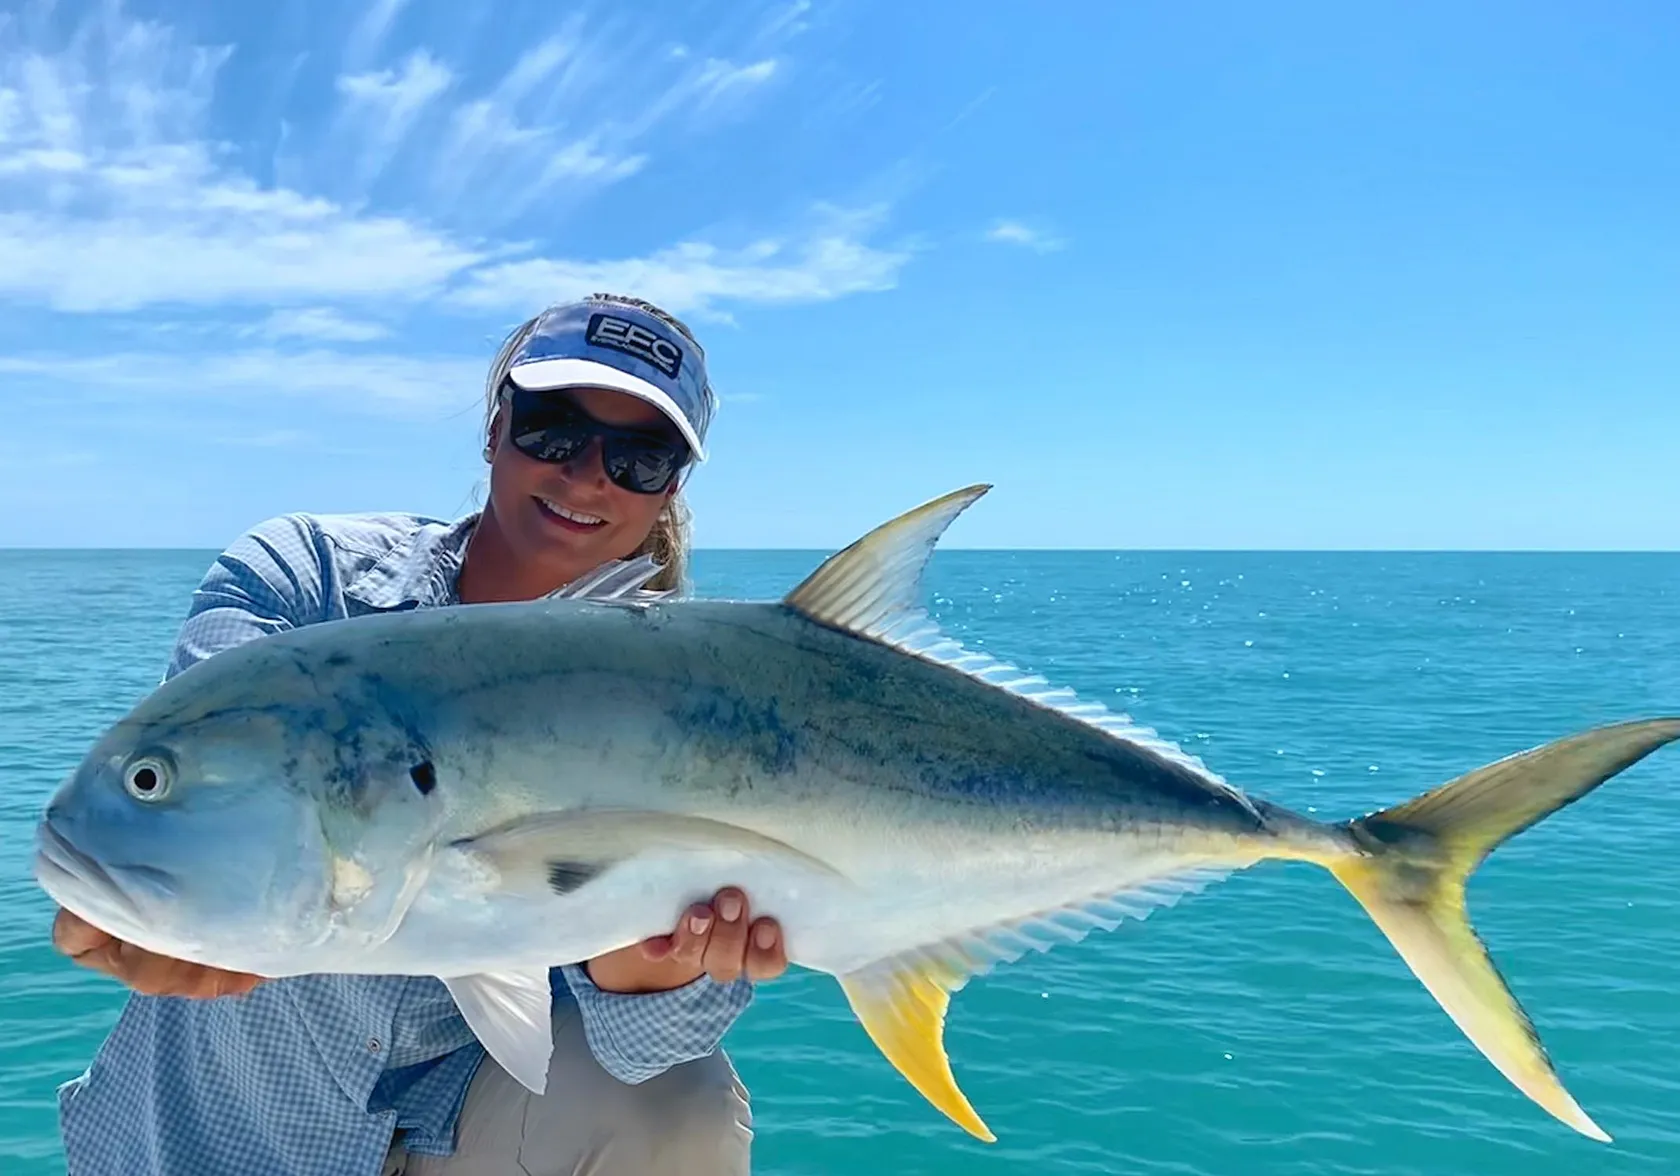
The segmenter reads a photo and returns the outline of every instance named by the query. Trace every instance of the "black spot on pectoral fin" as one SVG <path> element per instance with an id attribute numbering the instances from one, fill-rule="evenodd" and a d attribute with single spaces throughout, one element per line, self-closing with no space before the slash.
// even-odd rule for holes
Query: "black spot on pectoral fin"
<path id="1" fill-rule="evenodd" d="M 576 891 L 603 872 L 604 868 L 601 864 L 559 860 L 547 862 L 547 877 L 550 888 L 557 895 L 563 896 Z"/>

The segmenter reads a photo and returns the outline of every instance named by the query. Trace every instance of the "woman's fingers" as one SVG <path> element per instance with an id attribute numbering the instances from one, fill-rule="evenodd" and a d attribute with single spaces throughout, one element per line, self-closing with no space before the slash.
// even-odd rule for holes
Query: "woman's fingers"
<path id="1" fill-rule="evenodd" d="M 114 941 L 113 937 L 65 909 L 59 908 L 52 929 L 52 940 L 56 950 L 77 961 L 94 950 Z"/>
<path id="2" fill-rule="evenodd" d="M 684 913 L 671 937 L 671 945 L 667 959 L 687 970 L 692 970 L 696 976 L 702 970 L 710 936 L 716 921 L 713 909 L 705 904 L 694 904 Z"/>
<path id="3" fill-rule="evenodd" d="M 55 918 L 52 939 L 56 948 L 80 965 L 112 977 L 144 995 L 207 998 L 248 993 L 261 982 L 262 977 L 210 968 L 152 953 L 109 935 L 62 908 Z"/>
<path id="4" fill-rule="evenodd" d="M 744 976 L 753 981 L 776 978 L 786 970 L 787 962 L 779 924 L 771 918 L 751 919 L 747 898 L 739 888 L 726 887 L 718 891 L 710 904 L 694 904 L 686 910 L 670 934 L 651 937 L 635 945 L 589 961 L 588 970 L 596 985 L 612 991 L 660 991 L 683 986 L 704 974 L 721 983 L 731 983 Z"/>
<path id="5" fill-rule="evenodd" d="M 705 970 L 715 981 L 729 984 L 739 978 L 745 966 L 748 937 L 748 909 L 744 894 L 736 888 L 727 887 L 717 892 L 712 905 L 717 917 L 704 952 L 703 961 Z"/>
<path id="6" fill-rule="evenodd" d="M 746 974 L 754 982 L 777 978 L 785 972 L 787 965 L 785 946 L 778 923 L 773 918 L 759 918 L 752 925 L 746 962 Z"/>

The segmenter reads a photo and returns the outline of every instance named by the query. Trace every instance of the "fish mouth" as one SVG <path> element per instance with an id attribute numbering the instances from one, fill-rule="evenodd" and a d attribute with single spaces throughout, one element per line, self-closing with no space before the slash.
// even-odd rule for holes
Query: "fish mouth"
<path id="1" fill-rule="evenodd" d="M 126 920 L 138 923 L 142 914 L 133 896 L 112 871 L 74 845 L 47 819 L 39 825 L 36 838 L 35 875 L 45 890 L 63 906 L 82 914 L 82 908 L 90 901 L 102 906 L 109 905 Z M 167 876 L 149 867 L 116 867 L 123 876 L 142 880 L 152 888 L 167 886 Z"/>

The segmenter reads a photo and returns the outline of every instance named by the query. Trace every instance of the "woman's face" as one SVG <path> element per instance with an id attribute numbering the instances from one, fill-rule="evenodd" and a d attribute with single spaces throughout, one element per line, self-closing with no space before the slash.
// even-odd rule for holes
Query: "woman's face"
<path id="1" fill-rule="evenodd" d="M 504 403 L 496 415 L 489 501 L 504 542 L 517 561 L 545 569 L 559 584 L 571 580 L 608 560 L 627 558 L 644 542 L 676 487 L 676 479 L 665 492 L 641 494 L 617 486 L 606 477 L 598 438 L 566 462 L 544 462 L 526 456 L 508 439 L 508 405 Z M 607 389 L 575 388 L 566 391 L 591 415 L 606 424 L 670 428 L 668 419 L 653 405 L 627 394 Z"/>

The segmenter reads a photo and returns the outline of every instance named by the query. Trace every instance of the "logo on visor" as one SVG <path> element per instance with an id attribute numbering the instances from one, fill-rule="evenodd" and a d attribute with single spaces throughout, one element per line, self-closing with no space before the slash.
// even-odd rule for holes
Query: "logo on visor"
<path id="1" fill-rule="evenodd" d="M 638 324 L 603 313 L 595 313 L 589 320 L 585 337 L 590 344 L 614 349 L 645 360 L 673 379 L 677 378 L 683 358 L 683 352 L 676 344 Z"/>

